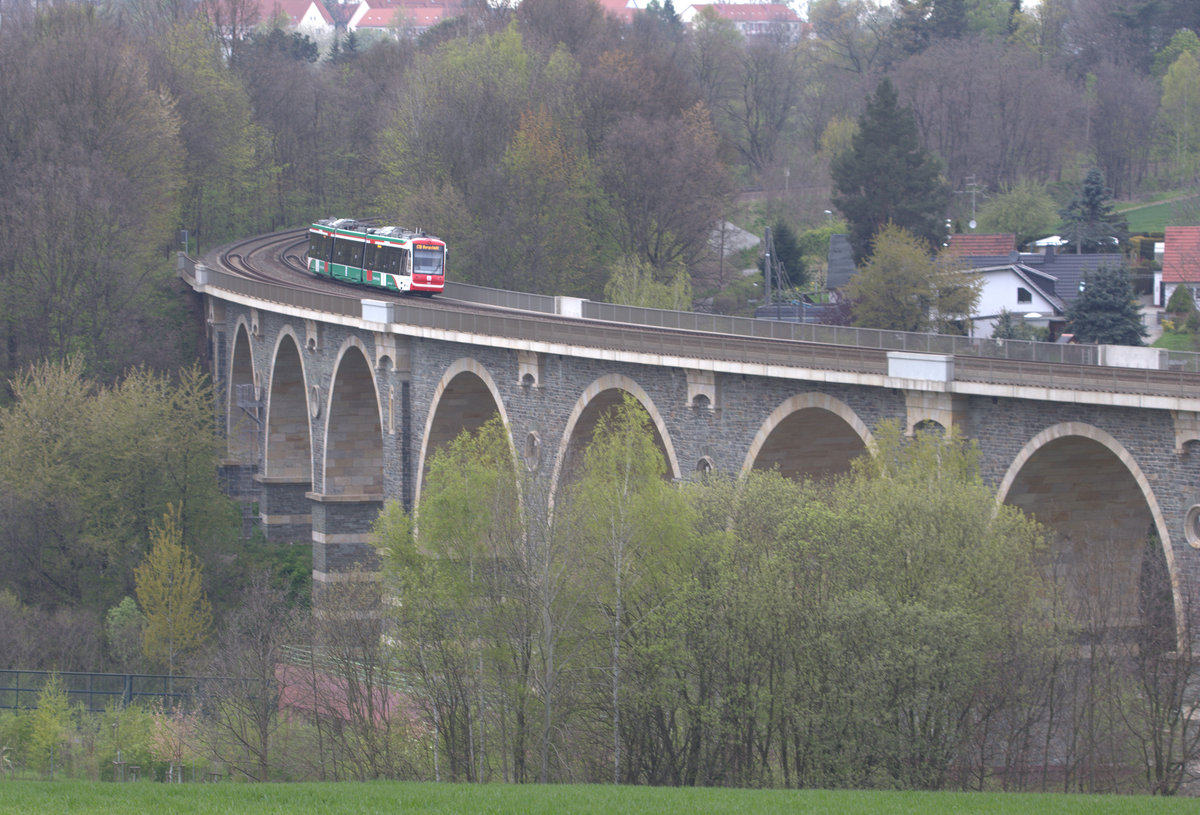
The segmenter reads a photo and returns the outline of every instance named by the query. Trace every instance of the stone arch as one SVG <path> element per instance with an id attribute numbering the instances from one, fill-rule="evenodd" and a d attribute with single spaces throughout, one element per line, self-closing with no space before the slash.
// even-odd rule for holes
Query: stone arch
<path id="1" fill-rule="evenodd" d="M 292 482 L 312 482 L 312 431 L 301 338 L 288 326 L 284 326 L 277 335 L 272 357 L 271 375 L 266 399 L 264 468 L 263 475 L 268 479 L 280 479 Z"/>
<path id="2" fill-rule="evenodd" d="M 1181 619 L 1182 601 L 1169 530 L 1148 478 L 1130 452 L 1108 432 L 1084 422 L 1064 422 L 1044 429 L 1025 444 L 1009 466 L 997 490 L 997 501 L 1021 508 L 1057 532 L 1053 545 L 1053 561 L 1068 568 L 1083 592 L 1109 594 L 1091 598 L 1116 609 L 1123 628 L 1136 625 L 1140 586 L 1145 571 L 1154 565 L 1145 561 L 1150 528 L 1157 532 L 1171 592 L 1175 622 Z"/>
<path id="3" fill-rule="evenodd" d="M 325 496 L 340 496 L 364 499 L 382 499 L 384 490 L 381 409 L 374 371 L 364 344 L 356 337 L 350 337 L 344 342 L 337 355 L 325 408 L 325 438 L 321 490 Z"/>
<path id="4" fill-rule="evenodd" d="M 439 381 L 430 400 L 419 454 L 414 502 L 418 504 L 428 462 L 439 448 L 450 441 L 465 429 L 473 431 L 486 424 L 493 415 L 498 415 L 507 428 L 508 420 L 503 400 L 492 376 L 482 364 L 474 359 L 465 357 L 456 360 L 449 365 Z M 489 399 L 492 409 L 487 410 Z"/>
<path id="5" fill-rule="evenodd" d="M 551 482 L 551 502 L 562 478 L 568 477 L 592 437 L 596 421 L 603 412 L 619 403 L 622 392 L 629 393 L 645 408 L 655 429 L 656 443 L 662 452 L 667 468 L 666 476 L 678 480 L 681 476 L 677 457 L 663 417 L 648 394 L 637 382 L 622 374 L 608 374 L 598 378 L 585 388 L 569 414 L 555 459 Z"/>
<path id="6" fill-rule="evenodd" d="M 250 393 L 257 401 L 259 386 L 259 375 L 255 366 L 250 329 L 244 316 L 240 316 L 235 324 L 233 345 L 230 357 L 227 381 L 226 439 L 228 456 L 242 464 L 254 465 L 259 461 L 259 425 L 255 418 L 240 408 L 238 399 L 239 387 L 243 393 Z"/>
<path id="7" fill-rule="evenodd" d="M 834 397 L 818 392 L 808 392 L 790 397 L 777 407 L 762 424 L 751 443 L 742 466 L 742 472 L 747 473 L 754 469 L 770 469 L 777 466 L 784 475 L 791 477 L 823 477 L 847 472 L 853 459 L 874 448 L 873 436 L 865 424 L 849 406 Z"/>

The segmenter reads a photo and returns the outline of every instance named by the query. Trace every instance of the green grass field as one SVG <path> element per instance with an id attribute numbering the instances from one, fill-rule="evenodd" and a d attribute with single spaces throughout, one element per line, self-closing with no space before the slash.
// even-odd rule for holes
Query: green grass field
<path id="1" fill-rule="evenodd" d="M 1191 352 L 1195 350 L 1192 334 L 1165 333 L 1152 343 L 1153 347 L 1161 348 L 1165 348 L 1170 350 Z"/>
<path id="2" fill-rule="evenodd" d="M 1171 220 L 1177 211 L 1181 211 L 1185 208 L 1195 209 L 1198 199 L 1193 197 L 1165 201 L 1125 208 L 1118 207 L 1119 211 L 1127 218 L 1130 231 L 1134 233 L 1162 233 L 1168 222 L 1176 222 Z"/>
<path id="3" fill-rule="evenodd" d="M 674 813 L 681 815 L 766 815 L 777 813 L 916 815 L 963 815 L 971 813 L 1010 813 L 1014 815 L 1106 815 L 1152 813 L 1196 813 L 1200 806 L 1196 799 L 1116 796 L 944 793 L 909 793 L 748 790 L 708 788 L 658 788 L 584 785 L 472 785 L 382 782 L 327 784 L 192 784 L 174 785 L 146 782 L 127 784 L 75 782 L 0 781 L 0 814 L 56 813 L 190 815 L 300 813 L 306 815 L 391 813 L 511 813 L 519 815 Z"/>

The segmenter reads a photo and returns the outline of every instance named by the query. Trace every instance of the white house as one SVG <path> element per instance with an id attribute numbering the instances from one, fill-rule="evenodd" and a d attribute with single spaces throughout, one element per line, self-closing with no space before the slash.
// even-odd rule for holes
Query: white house
<path id="1" fill-rule="evenodd" d="M 362 34 L 377 34 L 381 36 L 396 36 L 403 35 L 416 37 L 445 20 L 461 13 L 461 3 L 457 0 L 446 3 L 423 0 L 369 0 L 356 6 L 346 25 L 347 30 Z"/>
<path id="2" fill-rule="evenodd" d="M 1165 306 L 1175 289 L 1182 284 L 1192 289 L 1193 298 L 1200 302 L 1200 226 L 1166 226 L 1165 231 L 1162 271 L 1157 276 L 1155 294 L 1161 298 L 1156 304 Z"/>
<path id="3" fill-rule="evenodd" d="M 979 337 L 990 337 L 997 321 L 1004 310 L 1031 326 L 1050 329 L 1053 336 L 1062 327 L 1065 302 L 1056 292 L 1058 277 L 1042 269 L 1035 268 L 1024 261 L 1033 261 L 1031 256 L 1022 256 L 1016 253 L 1015 235 L 960 234 L 952 236 L 947 251 L 953 252 L 967 268 L 984 279 L 981 295 L 972 319 L 972 335 Z"/>
<path id="4" fill-rule="evenodd" d="M 804 33 L 806 25 L 796 13 L 784 3 L 707 3 L 688 5 L 679 12 L 680 19 L 687 25 L 692 25 L 697 15 L 704 9 L 711 9 L 719 18 L 729 21 L 747 38 L 762 36 L 778 36 L 793 42 L 800 40 Z"/>

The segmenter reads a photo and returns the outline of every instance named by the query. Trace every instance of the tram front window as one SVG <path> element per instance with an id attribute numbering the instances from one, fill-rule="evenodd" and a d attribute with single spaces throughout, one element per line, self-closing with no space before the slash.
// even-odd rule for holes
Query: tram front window
<path id="1" fill-rule="evenodd" d="M 413 252 L 413 264 L 414 272 L 420 274 L 439 275 L 443 274 L 443 251 L 439 250 L 416 248 Z"/>

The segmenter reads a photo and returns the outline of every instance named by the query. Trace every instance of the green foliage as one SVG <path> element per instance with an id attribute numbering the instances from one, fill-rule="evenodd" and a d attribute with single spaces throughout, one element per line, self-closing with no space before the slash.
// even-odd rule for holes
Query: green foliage
<path id="1" fill-rule="evenodd" d="M 1014 185 L 1002 188 L 1001 192 L 984 203 L 978 213 L 978 225 L 981 232 L 1013 233 L 1019 247 L 1034 239 L 1050 234 L 1059 223 L 1058 207 L 1043 185 L 1028 179 L 1022 179 Z"/>
<path id="2" fill-rule="evenodd" d="M 0 780 L 5 775 L 13 775 L 18 769 L 27 767 L 29 763 L 29 756 L 32 743 L 32 730 L 33 720 L 28 710 L 0 710 Z"/>
<path id="3" fill-rule="evenodd" d="M 35 709 L 28 714 L 31 720 L 27 755 L 31 768 L 52 777 L 56 770 L 62 770 L 67 762 L 65 754 L 68 748 L 70 735 L 73 729 L 71 708 L 63 681 L 59 675 L 53 673 L 45 682 L 38 695 Z"/>
<path id="4" fill-rule="evenodd" d="M 1048 334 L 1048 329 L 1028 324 L 1022 319 L 1014 315 L 1006 309 L 1002 309 L 993 327 L 991 336 L 995 339 L 1010 339 L 1034 341 L 1045 341 Z"/>
<path id="5" fill-rule="evenodd" d="M 573 145 L 569 130 L 554 120 L 545 107 L 522 114 L 519 127 L 503 159 L 501 187 L 497 197 L 503 200 L 503 211 L 497 214 L 499 230 L 508 237 L 494 261 L 499 268 L 514 270 L 510 275 L 498 274 L 491 284 L 575 296 L 594 296 L 599 293 L 605 248 L 591 223 L 599 193 L 595 170 L 585 155 Z"/>
<path id="6" fill-rule="evenodd" d="M 181 133 L 186 153 L 182 224 L 213 246 L 249 232 L 269 231 L 273 223 L 268 219 L 271 184 L 270 141 L 268 133 L 255 122 L 247 89 L 223 58 L 218 43 L 211 36 L 208 27 L 197 19 L 177 23 L 161 40 L 156 67 L 159 79 L 174 95 L 181 122 Z M 219 120 L 221 128 L 210 126 Z"/>
<path id="7" fill-rule="evenodd" d="M 195 558 L 182 543 L 181 513 L 177 506 L 171 504 L 160 525 L 151 528 L 151 550 L 135 570 L 136 593 L 145 617 L 143 633 L 143 651 L 149 659 L 167 668 L 169 675 L 174 675 L 181 657 L 195 652 L 207 641 L 212 624 L 211 607 L 201 585 L 201 570 Z"/>
<path id="8" fill-rule="evenodd" d="M 805 260 L 805 253 L 795 232 L 784 220 L 777 220 L 771 232 L 775 253 L 773 260 L 773 273 L 784 278 L 778 282 L 779 287 L 786 289 L 804 290 L 808 282 L 809 274 Z M 764 271 L 765 257 L 761 256 L 757 260 L 760 271 Z"/>
<path id="9" fill-rule="evenodd" d="M 0 576 L 30 604 L 86 603 L 101 611 L 132 591 L 132 573 L 146 546 L 148 528 L 172 502 L 180 507 L 184 540 L 207 554 L 213 540 L 230 533 L 230 502 L 221 493 L 216 476 L 218 446 L 211 386 L 197 366 L 180 372 L 174 379 L 137 368 L 114 387 L 100 387 L 85 379 L 78 359 L 62 364 L 46 364 L 29 370 L 12 381 L 16 401 L 0 412 L 0 488 L 11 500 L 0 511 L 5 546 L 0 551 Z"/>
<path id="10" fill-rule="evenodd" d="M 1063 222 L 1063 233 L 1077 253 L 1117 252 L 1119 242 L 1128 236 L 1128 228 L 1125 218 L 1116 212 L 1111 193 L 1106 185 L 1103 170 L 1093 166 L 1088 172 L 1080 190 L 1065 208 L 1058 210 Z"/>
<path id="11" fill-rule="evenodd" d="M 599 608 L 605 646 L 595 655 L 598 660 L 607 651 L 608 698 L 605 705 L 611 723 L 612 775 L 614 783 L 622 780 L 623 720 L 638 703 L 626 686 L 627 672 L 637 673 L 645 654 L 642 628 L 653 624 L 665 610 L 660 606 L 672 586 L 671 577 L 684 559 L 679 556 L 690 539 L 691 514 L 681 495 L 663 477 L 667 469 L 646 410 L 628 393 L 621 404 L 600 418 L 584 455 L 579 479 L 568 487 L 564 510 L 572 544 L 578 548 L 585 567 L 583 592 Z M 660 640 L 651 642 L 654 653 L 670 644 Z"/>
<path id="12" fill-rule="evenodd" d="M 966 0 L 908 0 L 898 5 L 892 33 L 894 43 L 908 54 L 920 53 L 936 42 L 961 38 L 966 34 L 968 21 Z"/>
<path id="13" fill-rule="evenodd" d="M 1127 269 L 1121 266 L 1101 266 L 1095 273 L 1085 279 L 1083 293 L 1067 308 L 1068 331 L 1074 333 L 1077 341 L 1088 343 L 1142 346 L 1147 332 L 1143 323 Z"/>
<path id="14" fill-rule="evenodd" d="M 1158 113 L 1158 118 L 1163 140 L 1162 149 L 1173 171 L 1172 176 L 1176 183 L 1187 184 L 1195 181 L 1200 164 L 1200 62 L 1195 52 L 1184 50 L 1170 66 L 1162 80 L 1162 95 Z"/>
<path id="15" fill-rule="evenodd" d="M 520 780 L 525 780 L 534 702 L 529 685 L 532 667 L 530 650 L 538 606 L 532 593 L 539 562 L 539 551 L 525 526 L 508 429 L 495 417 L 474 433 L 464 432 L 432 457 L 419 505 L 419 536 L 412 521 L 394 504 L 386 508 L 375 528 L 389 583 L 404 601 L 392 609 L 392 619 L 398 627 L 398 660 L 431 699 L 425 718 L 444 758 L 443 777 L 464 780 L 483 780 L 483 769 L 472 760 L 475 738 L 484 736 L 478 729 L 487 726 L 489 737 L 503 739 L 499 761 Z M 502 713 L 485 706 L 484 697 L 498 699 Z M 483 724 L 483 716 L 489 716 L 497 730 Z"/>
<path id="16" fill-rule="evenodd" d="M 168 332 L 159 315 L 168 278 L 160 258 L 176 227 L 183 155 L 176 101 L 160 91 L 145 49 L 136 46 L 128 32 L 92 9 L 73 4 L 35 9 L 18 19 L 6 14 L 2 51 L 9 56 L 0 67 L 0 109 L 4 109 L 4 146 L 0 151 L 0 214 L 9 225 L 0 272 L 0 309 L 7 333 L 6 353 L 0 364 L 4 379 L 38 360 L 79 357 L 88 371 L 109 380 L 128 365 L 161 354 L 163 334 Z"/>
<path id="17" fill-rule="evenodd" d="M 281 546 L 257 536 L 248 542 L 239 542 L 238 567 L 242 574 L 255 574 L 265 571 L 272 576 L 273 584 L 285 591 L 289 607 L 308 608 L 312 599 L 312 547 L 307 545 L 291 545 Z"/>
<path id="18" fill-rule="evenodd" d="M 1153 72 L 1156 77 L 1163 77 L 1169 69 L 1183 54 L 1200 55 L 1200 35 L 1188 28 L 1180 28 L 1172 36 L 1168 45 L 1155 55 Z"/>
<path id="19" fill-rule="evenodd" d="M 690 278 L 682 264 L 673 264 L 673 271 L 659 272 L 648 262 L 625 256 L 612 265 L 610 277 L 604 288 L 604 297 L 607 302 L 626 305 L 682 311 L 690 311 L 692 307 L 692 288 Z M 662 282 L 658 281 L 664 277 L 669 278 Z"/>
<path id="20" fill-rule="evenodd" d="M 850 225 L 850 240 L 858 263 L 865 258 L 878 232 L 892 222 L 932 246 L 938 245 L 943 233 L 942 217 L 948 194 L 946 186 L 940 177 L 941 167 L 936 157 L 920 147 L 913 110 L 900 107 L 895 87 L 885 78 L 868 101 L 848 150 L 837 155 L 832 164 L 833 201 Z"/>
<path id="21" fill-rule="evenodd" d="M 904 791 L 735 789 L 712 786 L 658 787 L 601 784 L 529 785 L 507 784 L 462 785 L 380 781 L 368 784 L 306 783 L 262 785 L 244 784 L 188 784 L 165 789 L 157 784 L 118 785 L 69 780 L 51 784 L 36 781 L 21 781 L 5 784 L 4 813 L 77 811 L 89 815 L 118 815 L 123 812 L 160 810 L 168 799 L 172 810 L 188 815 L 252 815 L 270 807 L 280 811 L 309 811 L 317 815 L 336 812 L 383 812 L 395 809 L 397 800 L 431 813 L 489 812 L 498 815 L 532 815 L 568 811 L 582 815 L 602 815 L 617 812 L 683 815 L 700 812 L 716 815 L 739 815 L 748 812 L 764 815 L 785 815 L 796 812 L 886 814 L 920 811 L 924 815 L 958 815 L 965 812 L 985 812 L 995 815 L 1182 815 L 1193 812 L 1196 801 L 1188 797 L 997 792 L 955 792 L 921 793 Z"/>
<path id="22" fill-rule="evenodd" d="M 1178 314 L 1189 315 L 1196 310 L 1196 306 L 1195 301 L 1189 286 L 1181 284 L 1176 286 L 1167 302 L 1165 310 L 1169 313 Z"/>
<path id="23" fill-rule="evenodd" d="M 982 286 L 980 278 L 956 267 L 952 256 L 931 259 L 928 247 L 920 239 L 894 224 L 889 223 L 874 237 L 872 254 L 846 287 L 853 304 L 855 325 L 873 328 L 916 332 L 959 333 L 962 322 L 969 318 L 978 300 Z"/>
<path id="24" fill-rule="evenodd" d="M 894 423 L 876 428 L 874 456 L 858 460 L 850 477 L 826 483 L 797 484 L 770 472 L 754 472 L 736 481 L 714 479 L 686 490 L 696 511 L 699 552 L 687 561 L 690 576 L 678 584 L 690 613 L 680 618 L 679 647 L 668 650 L 671 675 L 696 677 L 680 687 L 660 686 L 651 719 L 665 717 L 677 724 L 680 743 L 657 743 L 657 752 L 672 757 L 689 738 L 729 759 L 754 748 L 747 734 L 771 731 L 788 743 L 804 785 L 940 787 L 974 728 L 997 714 L 988 684 L 1000 667 L 1037 650 L 1044 585 L 1037 563 L 1043 548 L 1040 528 L 1011 507 L 1000 507 L 978 473 L 979 449 L 957 438 L 922 432 L 906 439 Z M 747 773 L 730 778 L 733 784 L 762 783 L 762 776 Z"/>
<path id="25" fill-rule="evenodd" d="M 754 312 L 756 305 L 762 301 L 764 283 L 761 276 L 757 273 L 749 276 L 738 276 L 713 297 L 713 313 L 747 316 L 751 316 Z"/>
<path id="26" fill-rule="evenodd" d="M 119 671 L 137 671 L 142 653 L 142 639 L 146 620 L 133 597 L 125 596 L 119 604 L 109 609 L 105 617 L 104 629 L 109 658 Z"/>

